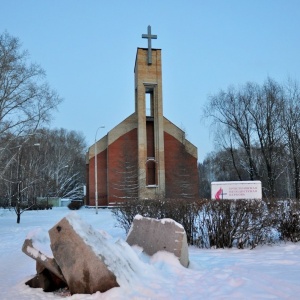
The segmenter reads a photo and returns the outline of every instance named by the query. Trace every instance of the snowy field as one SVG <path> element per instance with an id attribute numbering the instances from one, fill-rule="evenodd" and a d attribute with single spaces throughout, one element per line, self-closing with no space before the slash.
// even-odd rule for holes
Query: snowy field
<path id="1" fill-rule="evenodd" d="M 92 295 L 71 295 L 67 299 L 169 299 L 300 299 L 300 244 L 284 243 L 277 245 L 259 247 L 253 250 L 228 249 L 224 250 L 208 250 L 189 247 L 190 261 L 189 269 L 183 268 L 172 255 L 164 252 L 159 253 L 150 258 L 137 253 L 143 261 L 143 268 L 133 280 L 134 286 L 123 286 L 112 289 L 104 293 L 99 292 Z M 23 283 L 35 275 L 35 262 L 21 251 L 22 245 L 28 233 L 40 227 L 47 230 L 54 226 L 60 219 L 71 212 L 68 208 L 55 208 L 48 211 L 28 211 L 21 215 L 21 224 L 16 224 L 16 216 L 14 211 L 0 209 L 0 276 L 0 299 L 19 300 L 56 299 L 62 299 L 62 295 L 51 293 L 45 293 L 40 289 L 31 289 Z M 116 226 L 116 222 L 108 209 L 100 209 L 97 216 L 95 210 L 83 208 L 77 212 L 82 219 L 97 229 L 106 231 L 115 239 L 121 238 L 125 240 L 125 232 Z"/>

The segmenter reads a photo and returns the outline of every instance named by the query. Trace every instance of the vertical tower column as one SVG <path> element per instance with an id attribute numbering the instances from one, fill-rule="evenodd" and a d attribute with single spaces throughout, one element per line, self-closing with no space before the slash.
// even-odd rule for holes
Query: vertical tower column
<path id="1" fill-rule="evenodd" d="M 139 184 L 139 198 L 152 198 L 165 195 L 165 174 L 164 151 L 163 107 L 162 102 L 162 82 L 161 59 L 161 49 L 152 49 L 152 63 L 148 64 L 148 49 L 138 48 L 137 53 L 135 67 L 135 104 L 138 121 L 138 150 Z M 146 112 L 146 94 L 150 93 L 150 109 Z M 151 150 L 153 145 L 155 151 L 149 151 Z M 153 182 L 153 173 L 156 179 Z"/>

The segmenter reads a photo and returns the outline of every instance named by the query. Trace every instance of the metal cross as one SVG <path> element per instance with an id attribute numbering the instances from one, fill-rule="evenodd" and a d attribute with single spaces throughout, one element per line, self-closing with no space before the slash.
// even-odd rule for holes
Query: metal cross
<path id="1" fill-rule="evenodd" d="M 151 39 L 157 39 L 157 35 L 151 35 L 151 26 L 149 25 L 147 29 L 147 34 L 142 34 L 142 38 L 147 38 L 148 40 L 148 65 L 151 65 L 152 63 L 152 58 Z"/>

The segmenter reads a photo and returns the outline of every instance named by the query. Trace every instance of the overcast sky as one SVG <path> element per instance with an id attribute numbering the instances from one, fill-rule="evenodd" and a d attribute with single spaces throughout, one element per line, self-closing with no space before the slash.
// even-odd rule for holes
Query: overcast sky
<path id="1" fill-rule="evenodd" d="M 227 89 L 229 85 L 240 85 L 250 81 L 262 84 L 268 76 L 283 84 L 290 77 L 300 82 L 300 0 L 195 0 L 187 1 L 167 0 L 163 1 L 123 0 L 0 0 L 0 30 L 2 34 L 6 30 L 10 34 L 19 38 L 24 48 L 29 50 L 31 61 L 38 63 L 45 69 L 50 86 L 56 90 L 64 100 L 55 114 L 51 127 L 80 131 L 85 136 L 88 145 L 94 144 L 97 127 L 104 125 L 105 129 L 98 130 L 97 140 L 104 135 L 134 111 L 134 66 L 137 47 L 147 47 L 147 40 L 140 37 L 147 32 L 147 26 L 151 25 L 153 34 L 157 35 L 158 39 L 152 41 L 152 47 L 162 49 L 164 116 L 178 126 L 186 130 L 188 139 L 198 147 L 199 162 L 203 160 L 207 154 L 215 149 L 212 137 L 209 133 L 209 127 L 201 121 L 202 108 L 209 96 L 215 94 L 221 89 Z"/>

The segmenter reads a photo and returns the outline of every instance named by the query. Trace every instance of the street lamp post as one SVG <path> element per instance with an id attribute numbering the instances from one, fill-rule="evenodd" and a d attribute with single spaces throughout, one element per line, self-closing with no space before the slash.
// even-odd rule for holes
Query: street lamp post
<path id="1" fill-rule="evenodd" d="M 105 126 L 99 126 L 97 130 L 95 136 L 94 150 L 95 162 L 95 171 L 94 169 L 95 175 L 95 202 L 96 210 L 96 214 L 98 214 L 98 190 L 97 175 L 98 171 L 97 173 L 97 134 L 99 129 L 101 128 L 105 128 Z"/>

